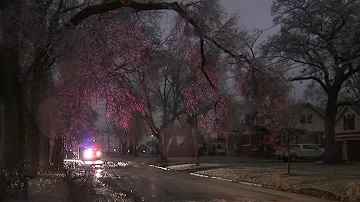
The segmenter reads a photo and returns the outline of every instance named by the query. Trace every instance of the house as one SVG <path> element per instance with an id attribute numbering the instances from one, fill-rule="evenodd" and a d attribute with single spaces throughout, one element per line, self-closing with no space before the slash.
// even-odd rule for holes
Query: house
<path id="1" fill-rule="evenodd" d="M 306 132 L 301 134 L 303 134 L 304 135 L 299 137 L 299 142 L 304 143 L 308 143 L 312 144 L 323 145 L 323 140 L 325 132 L 325 126 L 324 128 L 325 120 L 325 114 L 323 110 L 317 107 L 310 103 L 304 103 L 300 108 L 299 117 L 298 122 L 295 124 L 294 129 L 305 130 Z"/>
<path id="2" fill-rule="evenodd" d="M 348 105 L 350 106 L 345 106 L 338 112 L 335 123 L 335 138 L 337 145 L 340 149 L 340 155 L 344 160 L 351 161 L 360 161 L 360 105 Z"/>
<path id="3" fill-rule="evenodd" d="M 182 125 L 172 124 L 170 125 L 164 129 L 163 133 L 164 133 L 166 138 L 165 142 L 167 143 L 165 147 L 165 152 L 168 157 L 187 157 L 194 156 L 195 154 L 194 146 L 194 142 L 191 131 L 191 126 L 187 124 Z"/>
<path id="4" fill-rule="evenodd" d="M 271 116 L 270 117 L 267 113 L 263 112 L 256 112 L 254 116 L 254 125 L 259 126 L 266 127 L 270 127 L 274 122 Z"/>
<path id="5" fill-rule="evenodd" d="M 227 154 L 229 155 L 252 156 L 253 156 L 253 153 L 257 151 L 260 147 L 263 142 L 264 142 L 265 136 L 270 134 L 269 130 L 262 126 L 258 126 L 251 124 L 237 124 L 239 125 L 233 127 L 228 135 Z"/>
<path id="6" fill-rule="evenodd" d="M 215 138 L 209 138 L 207 142 L 206 149 L 206 154 L 209 155 L 227 155 L 226 138 L 221 137 L 217 137 Z"/>
<path id="7" fill-rule="evenodd" d="M 324 127 L 325 115 L 322 109 L 315 106 L 310 103 L 304 103 L 299 105 L 299 110 L 298 114 L 293 115 L 298 117 L 296 118 L 292 128 L 290 130 L 298 135 L 294 135 L 291 141 L 293 143 L 308 143 L 313 144 L 322 145 L 322 140 L 324 136 Z M 275 121 L 267 114 L 263 112 L 256 112 L 254 119 L 254 125 L 259 126 L 265 127 L 271 131 L 277 130 Z"/>

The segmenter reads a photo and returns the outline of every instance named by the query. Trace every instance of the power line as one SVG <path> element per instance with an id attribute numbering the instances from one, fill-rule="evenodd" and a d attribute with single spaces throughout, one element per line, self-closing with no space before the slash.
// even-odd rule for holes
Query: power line
<path id="1" fill-rule="evenodd" d="M 333 65 L 327 68 L 330 68 L 346 64 L 353 62 L 357 61 L 355 60 L 360 60 L 360 57 L 358 57 L 356 58 L 351 60 L 338 64 Z M 323 70 L 319 69 L 316 69 L 318 70 L 315 70 L 311 72 L 301 75 L 302 76 L 306 76 L 316 73 Z M 226 91 L 230 90 L 234 87 L 233 86 L 225 89 L 222 90 Z M 302 63 L 301 65 L 303 65 Z M 235 77 L 234 75 L 233 77 Z"/>
<path id="2" fill-rule="evenodd" d="M 250 37 L 253 37 L 258 35 L 259 36 L 262 34 L 266 31 L 267 31 L 281 24 L 279 23 L 274 23 L 273 25 L 264 29 L 258 30 L 260 33 L 260 35 L 259 34 L 259 33 L 252 34 Z"/>
<path id="3" fill-rule="evenodd" d="M 328 57 L 333 56 L 347 51 L 357 47 L 360 47 L 360 44 L 353 46 L 344 50 L 342 50 L 332 54 L 325 56 Z M 284 58 L 274 62 L 263 66 L 266 68 L 279 63 L 286 60 L 291 60 L 288 58 Z M 287 70 L 288 71 L 290 71 L 302 66 L 307 65 L 302 63 L 297 65 L 296 65 Z M 237 77 L 239 75 L 235 75 L 231 76 L 223 79 L 229 79 Z M 336 39 L 342 38 L 342 37 L 347 36 L 350 32 L 349 33 L 342 35 L 343 36 L 341 37 L 337 37 Z M 353 32 L 357 30 L 360 30 L 360 27 L 352 31 L 351 32 Z M 302 54 L 303 53 L 298 53 L 294 55 L 294 56 Z M 348 62 L 350 61 L 345 62 L 338 65 L 349 63 Z M 307 51 L 308 52 L 312 50 L 316 50 L 314 48 Z M 329 41 L 326 43 L 330 43 L 330 42 L 335 40 L 335 39 L 333 40 Z M 327 68 L 330 68 L 335 66 L 331 66 Z M 315 48 L 318 49 L 319 47 Z"/>
<path id="4" fill-rule="evenodd" d="M 336 41 L 334 40 L 340 39 L 344 37 L 349 35 L 350 34 L 360 30 L 360 27 L 357 28 L 349 32 L 338 37 L 336 37 L 333 39 L 325 42 L 321 44 L 319 44 L 315 47 L 307 51 L 308 52 L 313 51 L 321 48 L 319 47 L 325 45 L 326 45 L 330 43 Z M 283 61 L 288 60 L 287 58 L 283 58 L 285 59 L 281 59 L 275 62 L 268 65 L 266 66 L 269 66 L 277 64 Z M 292 56 L 292 57 L 297 56 L 303 53 L 297 53 Z"/>

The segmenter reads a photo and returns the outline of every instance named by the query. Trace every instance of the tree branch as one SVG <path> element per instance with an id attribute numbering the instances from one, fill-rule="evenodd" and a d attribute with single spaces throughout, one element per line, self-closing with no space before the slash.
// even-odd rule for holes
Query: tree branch
<path id="1" fill-rule="evenodd" d="M 327 94 L 328 92 L 328 91 L 327 87 L 322 80 L 314 76 L 303 77 L 301 76 L 299 77 L 290 78 L 289 81 L 300 81 L 309 80 L 313 80 L 319 83 L 322 88 L 326 91 Z"/>
<path id="2" fill-rule="evenodd" d="M 358 72 L 360 72 L 360 67 L 354 69 L 352 69 L 347 72 L 344 76 L 344 81 L 351 77 L 353 75 Z"/>
<path id="3" fill-rule="evenodd" d="M 131 4 L 127 5 L 118 0 L 111 0 L 100 4 L 94 5 L 89 6 L 82 10 L 78 13 L 73 16 L 69 21 L 66 26 L 77 25 L 78 25 L 85 19 L 93 15 L 98 14 L 104 13 L 118 9 L 127 7 L 135 9 L 140 11 L 157 10 L 173 10 L 179 14 L 179 15 L 187 20 L 194 26 L 194 24 L 198 27 L 195 21 L 189 17 L 185 10 L 179 3 L 175 2 L 170 3 L 166 2 L 155 3 L 149 2 L 151 3 L 139 3 L 134 1 L 133 0 Z"/>

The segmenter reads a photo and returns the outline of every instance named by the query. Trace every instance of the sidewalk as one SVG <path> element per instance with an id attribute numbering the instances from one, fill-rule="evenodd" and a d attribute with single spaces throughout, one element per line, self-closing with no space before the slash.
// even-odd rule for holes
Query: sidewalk
<path id="1" fill-rule="evenodd" d="M 29 201 L 34 202 L 67 202 L 69 201 L 69 197 L 68 188 L 66 183 L 64 179 L 65 176 L 61 173 L 48 173 L 44 174 L 40 174 L 35 178 L 29 180 L 28 185 L 28 197 Z"/>

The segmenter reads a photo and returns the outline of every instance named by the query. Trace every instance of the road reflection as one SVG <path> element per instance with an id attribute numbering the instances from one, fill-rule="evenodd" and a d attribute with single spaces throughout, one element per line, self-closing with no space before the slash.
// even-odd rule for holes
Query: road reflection
<path id="1" fill-rule="evenodd" d="M 101 169 L 96 169 L 95 172 L 95 176 L 96 178 L 100 178 L 104 176 L 102 174 L 103 170 Z"/>

